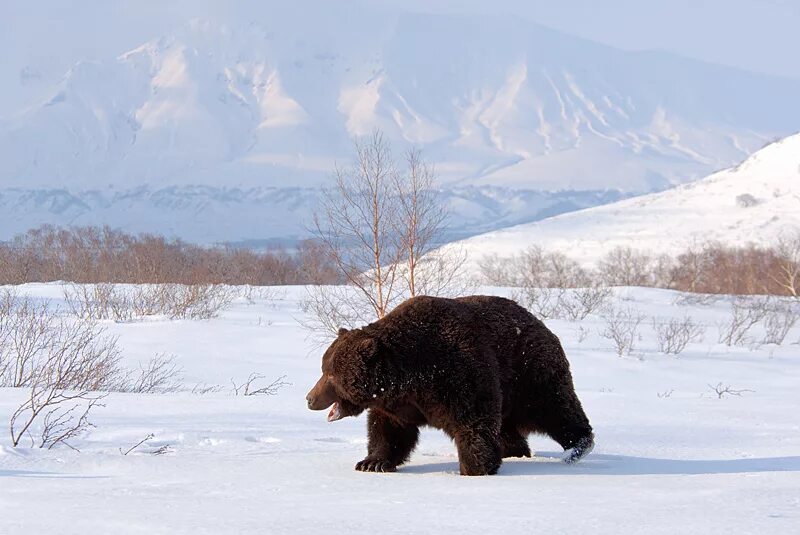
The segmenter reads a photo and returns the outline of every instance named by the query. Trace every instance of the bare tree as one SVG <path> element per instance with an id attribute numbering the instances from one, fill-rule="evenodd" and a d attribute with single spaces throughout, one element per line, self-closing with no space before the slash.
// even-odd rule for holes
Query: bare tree
<path id="1" fill-rule="evenodd" d="M 627 247 L 616 247 L 604 256 L 598 263 L 599 274 L 608 286 L 648 286 L 652 284 L 653 274 L 656 270 L 652 257 L 643 252 Z"/>
<path id="2" fill-rule="evenodd" d="M 406 153 L 404 170 L 396 166 L 388 141 L 379 130 L 370 136 L 355 142 L 356 159 L 353 165 L 335 170 L 335 185 L 323 192 L 320 208 L 314 217 L 312 229 L 319 244 L 348 288 L 315 285 L 303 306 L 312 318 L 303 324 L 313 332 L 335 333 L 340 326 L 351 327 L 384 317 L 401 299 L 418 295 L 441 295 L 452 293 L 462 279 L 458 275 L 464 263 L 465 254 L 448 248 L 436 248 L 446 220 L 446 211 L 436 198 L 434 167 L 423 160 L 419 151 L 412 149 Z"/>
<path id="3" fill-rule="evenodd" d="M 778 241 L 776 248 L 776 252 L 778 257 L 778 270 L 772 277 L 773 281 L 777 283 L 786 293 L 786 294 L 796 298 L 800 298 L 800 231 L 796 231 L 794 234 L 781 236 Z"/>
<path id="4" fill-rule="evenodd" d="M 399 210 L 396 230 L 400 238 L 404 267 L 400 272 L 406 283 L 409 296 L 415 296 L 420 293 L 417 278 L 421 262 L 432 250 L 446 220 L 446 212 L 443 205 L 437 201 L 435 186 L 435 168 L 423 160 L 419 149 L 411 149 L 406 154 L 406 173 L 393 173 Z"/>
<path id="5" fill-rule="evenodd" d="M 376 131 L 366 140 L 355 141 L 356 161 L 352 166 L 346 168 L 336 167 L 335 172 L 335 187 L 323 191 L 320 211 L 314 217 L 313 229 L 340 272 L 350 285 L 354 287 L 369 304 L 376 318 L 382 318 L 390 309 L 396 294 L 397 267 L 404 253 L 402 242 L 403 236 L 398 233 L 398 206 L 394 197 L 394 188 L 398 180 L 396 167 L 391 155 L 388 142 L 380 132 Z"/>

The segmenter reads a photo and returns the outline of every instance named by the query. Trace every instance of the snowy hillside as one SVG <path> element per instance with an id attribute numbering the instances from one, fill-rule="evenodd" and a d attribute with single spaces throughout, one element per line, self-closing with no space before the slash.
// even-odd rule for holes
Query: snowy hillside
<path id="1" fill-rule="evenodd" d="M 559 446 L 548 438 L 532 437 L 533 459 L 507 459 L 496 476 L 473 478 L 459 476 L 455 446 L 441 431 L 425 430 L 409 464 L 390 474 L 355 472 L 353 467 L 366 451 L 365 417 L 326 423 L 324 413 L 308 411 L 304 397 L 319 375 L 321 350 L 312 348 L 296 320 L 305 317 L 297 303 L 305 294 L 302 288 L 288 288 L 285 298 L 275 301 L 238 302 L 220 317 L 209 321 L 159 320 L 106 325 L 120 340 L 125 364 L 134 367 L 161 351 L 177 356 L 187 387 L 222 385 L 222 390 L 201 395 L 187 391 L 170 394 L 112 394 L 92 414 L 93 430 L 73 442 L 80 452 L 63 447 L 47 450 L 11 447 L 7 430 L 0 435 L 0 532 L 80 534 L 365 533 L 543 533 L 754 534 L 796 534 L 800 499 L 800 430 L 797 419 L 799 362 L 792 344 L 800 334 L 795 327 L 784 346 L 732 347 L 717 344 L 713 324 L 727 319 L 731 304 L 724 299 L 712 305 L 675 306 L 676 293 L 662 290 L 618 289 L 616 298 L 648 315 L 638 343 L 642 359 L 616 357 L 609 341 L 597 335 L 605 325 L 594 315 L 579 323 L 549 320 L 548 325 L 561 337 L 573 371 L 577 391 L 596 431 L 597 447 L 577 466 L 561 463 Z M 686 313 L 710 329 L 678 357 L 659 354 L 649 317 L 681 318 Z M 239 383 L 253 371 L 291 383 L 273 396 L 233 396 L 230 379 Z M 25 389 L 1 388 L 0 422 L 4 423 L 26 394 Z M 25 294 L 60 300 L 59 285 L 27 285 Z M 720 398 L 708 387 L 720 383 L 745 392 Z M 155 436 L 126 456 L 121 454 L 151 433 Z M 151 454 L 166 447 L 164 456 Z"/>
<path id="2" fill-rule="evenodd" d="M 346 160 L 351 151 L 350 139 L 379 127 L 401 148 L 415 144 L 436 164 L 444 187 L 482 186 L 554 192 L 617 189 L 626 192 L 648 192 L 691 180 L 740 160 L 768 140 L 795 130 L 800 126 L 799 82 L 759 75 L 654 52 L 627 52 L 572 37 L 516 18 L 416 14 L 400 10 L 309 0 L 292 8 L 272 2 L 225 10 L 212 20 L 196 19 L 165 29 L 154 23 L 151 36 L 122 51 L 93 42 L 94 55 L 83 58 L 65 72 L 52 72 L 59 44 L 35 43 L 6 51 L 8 64 L 19 66 L 19 81 L 0 87 L 0 100 L 20 104 L 0 117 L 0 189 L 61 190 L 79 198 L 85 191 L 130 190 L 145 186 L 154 192 L 174 185 L 235 189 L 316 187 L 328 179 L 335 162 Z M 87 217 L 115 225 L 125 217 L 116 212 Z M 46 211 L 27 212 L 27 219 L 51 220 Z M 255 217 L 250 225 L 269 226 L 270 221 Z M 198 222 L 184 214 L 184 227 Z"/>
<path id="3" fill-rule="evenodd" d="M 737 166 L 711 175 L 701 180 L 659 193 L 642 196 L 480 235 L 461 242 L 473 260 L 487 254 L 511 255 L 532 244 L 538 244 L 546 249 L 561 251 L 589 266 L 615 246 L 625 246 L 661 253 L 676 253 L 693 244 L 713 240 L 729 245 L 760 244 L 771 243 L 784 232 L 800 230 L 800 133 L 765 147 Z"/>

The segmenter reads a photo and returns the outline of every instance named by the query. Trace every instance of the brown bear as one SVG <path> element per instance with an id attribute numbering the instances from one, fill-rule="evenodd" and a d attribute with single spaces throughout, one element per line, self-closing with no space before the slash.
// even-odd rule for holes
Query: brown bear
<path id="1" fill-rule="evenodd" d="M 368 455 L 354 467 L 359 471 L 390 472 L 408 460 L 417 443 L 420 426 L 427 425 L 443 430 L 456 442 L 461 475 L 495 474 L 505 457 L 531 457 L 526 435 L 534 432 L 549 435 L 567 451 L 564 461 L 574 463 L 590 452 L 594 444 L 592 429 L 573 387 L 569 365 L 557 336 L 525 309 L 510 299 L 490 296 L 474 296 L 452 299 L 421 296 L 409 299 L 381 319 L 360 329 L 341 330 L 322 358 L 322 376 L 306 397 L 311 410 L 330 408 L 328 421 L 354 416 L 368 408 Z"/>

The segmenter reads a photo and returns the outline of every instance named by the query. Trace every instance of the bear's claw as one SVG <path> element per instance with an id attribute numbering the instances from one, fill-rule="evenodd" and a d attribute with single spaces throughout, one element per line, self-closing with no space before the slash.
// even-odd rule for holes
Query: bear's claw
<path id="1" fill-rule="evenodd" d="M 366 458 L 355 465 L 355 470 L 366 472 L 395 472 L 397 466 L 386 460 L 379 460 Z"/>

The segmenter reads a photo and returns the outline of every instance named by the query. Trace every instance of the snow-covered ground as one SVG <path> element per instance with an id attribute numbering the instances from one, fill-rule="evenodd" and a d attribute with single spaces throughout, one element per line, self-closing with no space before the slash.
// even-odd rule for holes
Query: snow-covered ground
<path id="1" fill-rule="evenodd" d="M 509 256 L 529 245 L 538 245 L 548 250 L 565 252 L 572 258 L 588 266 L 593 264 L 614 247 L 624 246 L 656 253 L 679 254 L 694 245 L 715 241 L 732 246 L 773 244 L 778 237 L 800 231 L 800 134 L 796 134 L 762 148 L 737 166 L 713 174 L 701 180 L 657 193 L 632 198 L 487 233 L 464 240 L 460 244 L 475 263 L 482 255 L 493 254 Z"/>
<path id="2" fill-rule="evenodd" d="M 497 476 L 476 478 L 459 477 L 454 446 L 440 431 L 426 431 L 410 464 L 391 474 L 360 473 L 352 467 L 365 453 L 365 418 L 326 423 L 325 414 L 307 411 L 304 396 L 318 377 L 321 354 L 298 324 L 303 288 L 286 288 L 278 301 L 237 302 L 217 319 L 206 321 L 148 321 L 106 325 L 120 340 L 126 365 L 133 366 L 159 352 L 176 354 L 189 388 L 199 383 L 224 385 L 225 391 L 200 395 L 187 392 L 158 395 L 111 394 L 94 414 L 95 429 L 74 443 L 81 451 L 12 448 L 6 433 L 0 434 L 0 533 L 321 533 L 523 533 L 796 533 L 800 520 L 800 426 L 798 422 L 800 363 L 800 327 L 795 327 L 784 346 L 728 347 L 717 343 L 716 323 L 726 319 L 730 304 L 724 299 L 705 305 L 677 305 L 675 292 L 635 288 L 617 289 L 616 300 L 647 313 L 636 358 L 617 358 L 608 340 L 599 335 L 604 320 L 593 315 L 581 322 L 547 321 L 561 337 L 572 365 L 576 387 L 597 434 L 597 448 L 581 463 L 572 467 L 559 462 L 559 447 L 548 438 L 532 437 L 535 459 L 505 461 Z M 677 357 L 659 354 L 649 317 L 680 317 L 687 314 L 709 326 L 703 338 Z M 292 383 L 274 396 L 238 397 L 230 394 L 230 379 L 240 381 L 253 371 Z M 5 420 L 25 394 L 23 390 L 1 389 L 0 419 Z M 26 285 L 23 291 L 31 295 L 61 299 L 59 285 Z M 721 383 L 748 392 L 719 399 L 707 385 Z M 125 457 L 120 453 L 151 433 L 156 438 Z M 148 452 L 168 444 L 172 453 L 156 456 Z M 483 291 L 504 294 L 503 288 Z"/>

